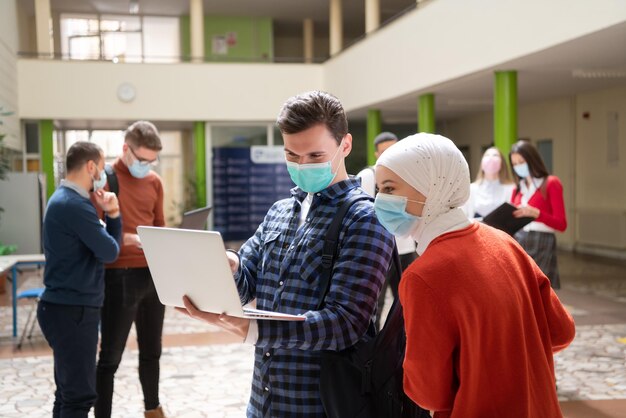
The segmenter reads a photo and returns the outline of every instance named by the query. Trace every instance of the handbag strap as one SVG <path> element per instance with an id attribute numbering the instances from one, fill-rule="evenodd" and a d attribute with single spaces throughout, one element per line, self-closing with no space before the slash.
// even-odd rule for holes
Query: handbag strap
<path id="1" fill-rule="evenodd" d="M 361 195 L 357 195 L 350 197 L 344 201 L 338 209 L 329 227 L 326 232 L 323 248 L 321 262 L 322 269 L 321 276 L 319 281 L 318 290 L 320 297 L 317 310 L 320 310 L 324 304 L 324 300 L 330 287 L 330 281 L 335 260 L 337 256 L 339 243 L 339 237 L 341 230 L 343 220 L 346 214 L 352 205 L 358 201 L 365 200 L 372 200 L 371 196 Z"/>
<path id="2" fill-rule="evenodd" d="M 338 253 L 339 239 L 343 219 L 352 205 L 358 201 L 365 200 L 373 201 L 370 196 L 357 195 L 349 198 L 344 201 L 337 211 L 326 233 L 323 248 L 321 264 L 322 270 L 318 288 L 320 296 L 320 300 L 316 310 L 320 310 L 324 304 L 325 298 L 330 288 L 330 282 L 335 261 Z M 390 278 L 392 286 L 398 287 L 402 270 L 396 246 L 394 245 L 394 250 L 392 256 L 392 264 L 389 269 L 393 269 L 394 273 Z M 388 317 L 392 316 L 391 313 L 396 310 L 398 304 L 394 301 Z"/>

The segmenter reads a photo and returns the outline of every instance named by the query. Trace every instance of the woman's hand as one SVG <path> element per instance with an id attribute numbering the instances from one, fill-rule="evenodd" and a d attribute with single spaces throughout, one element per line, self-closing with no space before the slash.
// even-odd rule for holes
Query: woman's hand
<path id="1" fill-rule="evenodd" d="M 513 212 L 513 216 L 516 218 L 526 217 L 530 217 L 536 219 L 538 218 L 540 214 L 540 210 L 534 207 L 530 206 L 519 206 L 518 209 Z"/>
<path id="2" fill-rule="evenodd" d="M 183 301 L 185 308 L 176 307 L 176 310 L 191 317 L 219 327 L 227 331 L 240 337 L 244 340 L 247 336 L 250 323 L 250 319 L 235 317 L 224 314 L 211 313 L 198 310 L 188 296 L 184 296 Z"/>

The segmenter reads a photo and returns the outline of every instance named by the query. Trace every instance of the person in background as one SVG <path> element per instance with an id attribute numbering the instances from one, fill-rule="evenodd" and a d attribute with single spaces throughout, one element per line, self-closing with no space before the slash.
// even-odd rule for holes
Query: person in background
<path id="1" fill-rule="evenodd" d="M 401 266 L 403 271 L 414 261 L 417 256 L 416 251 L 416 243 L 409 237 L 400 237 L 396 236 L 395 239 L 397 248 L 400 258 Z M 372 197 L 376 196 L 375 167 L 367 167 L 357 174 L 357 177 L 361 178 L 361 187 Z M 374 138 L 375 156 L 378 159 L 387 148 L 398 142 L 397 136 L 390 132 L 382 132 Z M 382 315 L 384 307 L 387 290 L 391 286 L 394 299 L 398 297 L 397 285 L 389 286 L 389 280 L 386 280 L 379 296 L 376 323 L 377 329 L 380 329 Z M 508 193 L 507 198 L 511 195 Z M 393 275 L 393 272 L 388 273 Z"/>
<path id="2" fill-rule="evenodd" d="M 66 161 L 67 176 L 49 200 L 43 222 L 43 245 L 46 262 L 44 273 L 45 290 L 37 307 L 37 318 L 43 333 L 53 351 L 54 365 L 54 379 L 56 387 L 52 417 L 87 417 L 90 410 L 96 400 L 95 374 L 100 312 L 104 297 L 104 263 L 113 262 L 118 256 L 122 230 L 119 206 L 116 196 L 102 189 L 106 181 L 103 150 L 91 142 L 78 141 L 67 150 Z M 93 189 L 95 202 L 105 213 L 106 227 L 100 220 L 88 196 Z"/>
<path id="3" fill-rule="evenodd" d="M 553 353 L 565 348 L 574 339 L 575 329 L 573 319 L 561 304 L 548 279 L 521 246 L 508 234 L 478 222 L 471 222 L 460 208 L 468 200 L 470 184 L 469 170 L 463 155 L 453 142 L 443 136 L 421 133 L 406 138 L 389 148 L 379 159 L 376 166 L 376 181 L 379 191 L 375 203 L 376 214 L 382 225 L 395 235 L 410 235 L 416 242 L 419 256 L 403 274 L 399 288 L 406 333 L 406 352 L 404 362 L 404 389 L 408 396 L 423 408 L 435 411 L 434 417 L 493 418 L 562 417 L 555 387 Z"/>
<path id="4" fill-rule="evenodd" d="M 117 179 L 120 207 L 123 218 L 123 243 L 118 260 L 106 266 L 105 297 L 102 313 L 100 352 L 97 367 L 97 386 L 98 398 L 94 410 L 96 418 L 107 418 L 111 416 L 114 376 L 120 363 L 132 324 L 135 323 L 139 353 L 139 376 L 144 398 L 145 416 L 149 418 L 163 418 L 164 414 L 159 398 L 160 357 L 162 350 L 162 334 L 165 308 L 159 301 L 136 230 L 137 225 L 164 226 L 163 189 L 161 178 L 150 168 L 157 164 L 162 145 L 158 130 L 151 122 L 139 121 L 132 124 L 126 131 L 121 155 L 112 166 Z"/>
<path id="5" fill-rule="evenodd" d="M 512 195 L 511 203 L 519 208 L 512 214 L 517 217 L 531 217 L 535 220 L 516 233 L 515 238 L 548 277 L 554 289 L 560 289 L 560 277 L 558 269 L 555 231 L 563 232 L 567 227 L 567 222 L 563 194 L 563 187 L 558 177 L 550 175 L 538 151 L 529 141 L 521 140 L 513 145 L 508 156 L 515 175 L 517 186 Z"/>
<path id="6" fill-rule="evenodd" d="M 513 182 L 506 162 L 502 153 L 495 147 L 490 147 L 484 152 L 481 162 L 481 167 L 474 182 L 470 186 L 470 194 L 468 202 L 462 208 L 469 218 L 481 218 L 487 215 L 502 204 L 509 201 L 515 186 Z"/>
<path id="7" fill-rule="evenodd" d="M 359 186 L 359 181 L 348 176 L 344 161 L 351 151 L 352 139 L 343 107 L 336 97 L 318 90 L 291 97 L 283 106 L 278 117 L 277 124 L 283 136 L 286 161 L 289 173 L 296 186 L 291 192 L 291 197 L 276 202 L 269 210 L 262 224 L 238 252 L 227 252 L 243 305 L 256 298 L 257 309 L 304 315 L 305 321 L 252 320 L 199 311 L 188 297 L 184 298 L 185 309 L 177 308 L 193 317 L 218 326 L 256 346 L 251 396 L 247 411 L 247 417 L 264 417 L 317 418 L 326 416 L 320 397 L 321 354 L 323 350 L 340 351 L 375 336 L 374 318 L 377 300 L 393 253 L 393 237 L 376 220 L 370 200 L 360 200 L 352 205 L 343 219 L 338 252 L 323 307 L 318 310 L 320 299 L 319 282 L 323 272 L 322 257 L 325 234 L 337 210 L 346 200 L 356 196 L 367 196 Z"/>

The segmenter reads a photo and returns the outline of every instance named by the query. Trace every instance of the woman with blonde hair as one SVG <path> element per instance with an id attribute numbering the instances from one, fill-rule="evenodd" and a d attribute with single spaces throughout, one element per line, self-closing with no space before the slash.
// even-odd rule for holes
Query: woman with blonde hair
<path id="1" fill-rule="evenodd" d="M 574 339 L 574 321 L 560 302 L 549 281 L 532 259 L 510 235 L 478 222 L 470 222 L 460 208 L 468 200 L 470 183 L 468 166 L 462 154 L 450 139 L 437 135 L 421 133 L 409 137 L 391 146 L 376 162 L 376 182 L 379 189 L 374 206 L 380 223 L 394 235 L 410 235 L 417 243 L 418 257 L 402 275 L 399 290 L 406 330 L 406 349 L 404 363 L 404 390 L 411 399 L 423 408 L 435 411 L 435 418 L 534 418 L 562 418 L 555 387 L 553 353 L 563 349 Z"/>
<path id="2" fill-rule="evenodd" d="M 468 201 L 462 208 L 469 218 L 481 218 L 487 215 L 503 203 L 509 201 L 515 186 L 513 182 L 504 156 L 500 150 L 494 146 L 489 148 L 485 151 L 481 160 L 481 167 L 474 182 L 470 186 L 470 196 Z"/>

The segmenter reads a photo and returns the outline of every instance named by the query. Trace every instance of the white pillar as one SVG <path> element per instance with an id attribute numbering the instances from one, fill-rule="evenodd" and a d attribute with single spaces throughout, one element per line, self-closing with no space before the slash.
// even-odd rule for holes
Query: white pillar
<path id="1" fill-rule="evenodd" d="M 54 53 L 53 34 L 51 13 L 50 0 L 35 0 L 36 37 L 37 43 L 37 51 L 40 57 L 47 56 L 52 57 Z"/>
<path id="2" fill-rule="evenodd" d="M 304 60 L 305 63 L 312 63 L 314 56 L 314 26 L 312 18 L 307 18 L 303 20 L 303 38 Z"/>
<path id="3" fill-rule="evenodd" d="M 330 55 L 332 56 L 340 52 L 343 47 L 343 37 L 342 14 L 342 0 L 330 0 L 330 6 L 329 23 L 330 31 L 329 35 L 330 41 Z"/>
<path id="4" fill-rule="evenodd" d="M 380 0 L 365 0 L 365 19 L 366 17 L 365 25 L 366 29 L 365 30 L 366 33 L 369 33 L 377 29 L 380 25 Z"/>
<path id="5" fill-rule="evenodd" d="M 190 34 L 191 52 L 192 62 L 203 62 L 205 57 L 204 32 L 204 25 L 203 0 L 190 0 Z"/>

